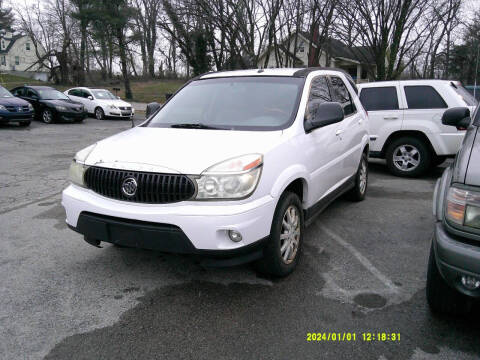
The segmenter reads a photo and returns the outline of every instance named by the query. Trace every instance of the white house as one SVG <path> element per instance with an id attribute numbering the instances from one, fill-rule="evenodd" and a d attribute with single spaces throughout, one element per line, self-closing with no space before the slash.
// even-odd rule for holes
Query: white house
<path id="1" fill-rule="evenodd" d="M 349 47 L 340 41 L 329 37 L 322 46 L 318 65 L 324 67 L 333 67 L 342 69 L 349 73 L 356 82 L 365 82 L 373 79 L 376 69 L 375 64 L 370 53 L 366 47 L 357 46 Z M 309 56 L 318 45 L 314 40 L 312 43 L 312 49 L 309 48 L 310 45 L 309 34 L 303 32 L 298 34 L 295 52 L 295 36 L 293 35 L 281 43 L 279 47 L 279 51 L 276 56 L 272 48 L 260 55 L 258 63 L 258 67 L 264 68 L 266 58 L 268 54 L 267 68 L 285 67 L 288 62 L 288 67 L 305 67 L 309 66 Z"/>
<path id="2" fill-rule="evenodd" d="M 32 41 L 28 36 L 20 34 L 15 34 L 10 31 L 0 30 L 0 72 L 6 73 L 10 73 L 46 81 L 48 74 L 38 62 L 38 58 Z M 44 56 L 45 52 L 42 46 L 39 50 L 40 56 Z"/>

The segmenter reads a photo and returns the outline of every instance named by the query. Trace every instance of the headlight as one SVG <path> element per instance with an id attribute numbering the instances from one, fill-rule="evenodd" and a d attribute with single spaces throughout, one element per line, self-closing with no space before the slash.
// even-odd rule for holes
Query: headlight
<path id="1" fill-rule="evenodd" d="M 462 226 L 466 226 L 480 229 L 480 193 L 465 189 L 454 187 L 450 187 L 447 197 L 446 212 L 446 217 L 448 221 L 454 224 Z"/>
<path id="2" fill-rule="evenodd" d="M 118 109 L 117 106 L 113 105 L 109 105 L 109 108 L 114 109 Z"/>
<path id="3" fill-rule="evenodd" d="M 29 102 L 28 107 L 30 111 L 32 111 L 35 109 L 33 107 Z"/>
<path id="4" fill-rule="evenodd" d="M 0 110 L 3 111 L 7 111 L 6 107 L 2 105 L 0 105 Z"/>
<path id="5" fill-rule="evenodd" d="M 80 186 L 84 187 L 85 185 L 83 177 L 85 172 L 87 168 L 84 164 L 78 163 L 77 161 L 73 160 L 70 166 L 69 173 L 69 180 L 73 183 Z"/>
<path id="6" fill-rule="evenodd" d="M 67 111 L 67 108 L 64 106 L 55 106 L 56 110 L 61 111 Z"/>
<path id="7" fill-rule="evenodd" d="M 256 187 L 260 178 L 263 162 L 263 157 L 259 154 L 251 154 L 228 160 L 213 166 L 204 171 L 196 180 L 198 189 L 196 197 L 197 200 L 206 200 L 210 199 L 223 200 L 228 200 L 245 198 L 252 194 Z"/>

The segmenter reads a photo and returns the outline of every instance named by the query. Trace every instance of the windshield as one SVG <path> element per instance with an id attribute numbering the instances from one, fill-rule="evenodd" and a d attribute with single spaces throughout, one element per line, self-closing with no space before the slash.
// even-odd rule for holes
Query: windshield
<path id="1" fill-rule="evenodd" d="M 0 86 L 0 98 L 7 98 L 14 97 L 9 91 L 4 88 L 5 87 Z"/>
<path id="2" fill-rule="evenodd" d="M 117 99 L 117 97 L 113 95 L 110 91 L 106 90 L 91 90 L 93 94 L 93 96 L 97 99 L 101 99 L 112 100 Z"/>
<path id="3" fill-rule="evenodd" d="M 469 106 L 476 106 L 478 102 L 477 101 L 473 95 L 460 84 L 456 84 L 452 83 L 452 86 L 458 95 L 460 95 L 468 107 Z"/>
<path id="4" fill-rule="evenodd" d="M 69 99 L 66 95 L 59 91 L 54 89 L 38 89 L 37 91 L 41 99 L 48 100 L 68 99 Z"/>
<path id="5" fill-rule="evenodd" d="M 217 78 L 193 81 L 173 97 L 149 122 L 146 126 L 153 127 L 188 127 L 188 125 L 201 125 L 193 128 L 205 128 L 239 130 L 266 130 L 283 129 L 291 124 L 296 114 L 304 83 L 304 79 L 291 77 L 262 77 L 239 77 Z"/>

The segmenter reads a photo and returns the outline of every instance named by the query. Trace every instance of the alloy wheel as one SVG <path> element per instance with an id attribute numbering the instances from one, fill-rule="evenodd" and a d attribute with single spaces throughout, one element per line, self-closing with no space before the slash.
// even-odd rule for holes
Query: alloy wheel
<path id="1" fill-rule="evenodd" d="M 298 251 L 301 233 L 300 220 L 300 216 L 299 211 L 296 206 L 290 205 L 287 209 L 283 217 L 282 223 L 282 227 L 280 237 L 280 251 L 282 259 L 285 264 L 289 264 L 293 262 L 296 256 Z"/>
<path id="2" fill-rule="evenodd" d="M 44 122 L 48 124 L 51 123 L 53 119 L 53 115 L 51 111 L 49 110 L 44 110 L 42 116 L 43 123 Z"/>
<path id="3" fill-rule="evenodd" d="M 360 170 L 359 179 L 359 189 L 361 194 L 364 194 L 366 190 L 368 177 L 368 173 L 366 160 L 363 158 L 362 158 Z"/>
<path id="4" fill-rule="evenodd" d="M 421 156 L 419 151 L 414 145 L 404 144 L 406 145 L 401 145 L 396 148 L 393 153 L 393 163 L 397 169 L 405 172 L 412 171 L 418 167 L 421 161 Z"/>

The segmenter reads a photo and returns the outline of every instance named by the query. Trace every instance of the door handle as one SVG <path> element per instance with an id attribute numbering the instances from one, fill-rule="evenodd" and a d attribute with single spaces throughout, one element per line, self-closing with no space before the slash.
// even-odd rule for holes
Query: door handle
<path id="1" fill-rule="evenodd" d="M 398 119 L 398 116 L 386 116 L 382 119 L 389 120 L 394 120 Z"/>
<path id="2" fill-rule="evenodd" d="M 337 130 L 335 134 L 337 136 L 341 136 L 339 135 L 343 134 L 344 130 L 338 129 L 340 130 Z"/>

